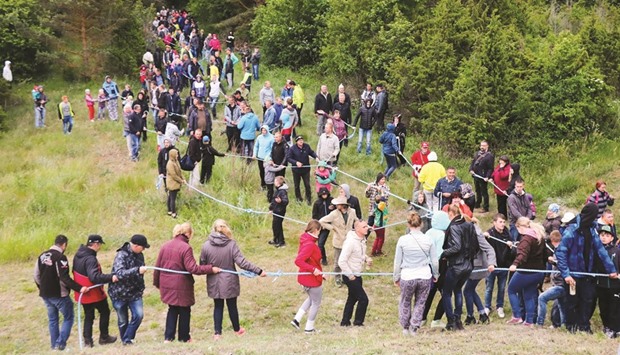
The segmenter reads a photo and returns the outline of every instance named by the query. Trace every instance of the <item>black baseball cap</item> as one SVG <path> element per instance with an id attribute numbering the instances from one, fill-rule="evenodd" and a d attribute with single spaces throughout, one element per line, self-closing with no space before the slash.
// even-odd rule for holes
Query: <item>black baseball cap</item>
<path id="1" fill-rule="evenodd" d="M 147 240 L 147 239 L 144 235 L 136 234 L 134 235 L 133 235 L 130 241 L 133 244 L 141 246 L 145 248 L 149 248 L 151 246 L 150 245 Z"/>
<path id="2" fill-rule="evenodd" d="M 102 236 L 94 234 L 88 236 L 87 244 L 96 243 L 105 244 L 105 242 L 103 240 Z"/>
<path id="3" fill-rule="evenodd" d="M 302 135 L 297 135 L 295 138 L 295 142 L 299 141 L 297 140 L 302 140 L 304 139 Z"/>

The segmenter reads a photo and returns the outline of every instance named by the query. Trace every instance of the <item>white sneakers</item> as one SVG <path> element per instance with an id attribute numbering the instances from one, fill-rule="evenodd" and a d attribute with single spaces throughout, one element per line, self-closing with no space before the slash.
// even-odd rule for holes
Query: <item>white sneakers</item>
<path id="1" fill-rule="evenodd" d="M 433 320 L 431 323 L 431 328 L 442 328 L 442 329 L 446 327 L 446 324 L 444 323 L 440 320 Z"/>
<path id="2" fill-rule="evenodd" d="M 499 318 L 504 318 L 505 316 L 505 315 L 504 311 L 502 307 L 498 307 L 500 308 L 497 308 L 497 313 Z"/>

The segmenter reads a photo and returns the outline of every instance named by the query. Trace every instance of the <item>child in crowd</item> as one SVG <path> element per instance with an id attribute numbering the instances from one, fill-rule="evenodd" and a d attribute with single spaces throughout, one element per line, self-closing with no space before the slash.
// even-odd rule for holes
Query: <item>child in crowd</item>
<path id="1" fill-rule="evenodd" d="M 94 120 L 95 111 L 94 106 L 95 101 L 93 98 L 89 89 L 85 89 L 85 100 L 88 111 L 88 116 L 90 121 L 93 122 Z"/>
<path id="2" fill-rule="evenodd" d="M 265 183 L 267 187 L 267 199 L 270 204 L 273 200 L 274 188 L 274 182 L 276 177 L 276 173 L 286 168 L 286 165 L 276 165 L 270 157 L 266 157 L 264 167 L 265 172 L 264 177 Z"/>
<path id="3" fill-rule="evenodd" d="M 385 239 L 385 227 L 387 223 L 387 217 L 388 211 L 387 204 L 385 199 L 378 195 L 375 197 L 376 201 L 374 215 L 374 229 L 376 237 L 373 244 L 371 256 L 384 256 L 382 249 Z"/>
<path id="4" fill-rule="evenodd" d="M 289 202 L 287 193 L 288 187 L 283 176 L 277 176 L 274 181 L 274 185 L 276 189 L 273 199 L 270 204 L 269 209 L 273 215 L 272 228 L 274 239 L 268 243 L 278 248 L 286 246 L 284 238 L 283 228 L 282 226 L 284 217 L 286 213 L 286 208 Z"/>
<path id="5" fill-rule="evenodd" d="M 106 106 L 106 104 L 107 98 L 103 89 L 99 89 L 98 96 L 98 109 L 97 120 L 103 120 L 105 116 L 104 117 Z"/>
<path id="6" fill-rule="evenodd" d="M 606 276 L 596 278 L 598 301 L 601 319 L 604 327 L 603 331 L 608 338 L 617 338 L 620 334 L 620 280 L 610 278 Z M 604 225 L 599 227 L 598 233 L 602 243 L 607 251 L 615 266 L 616 270 L 620 270 L 620 249 L 615 245 L 613 232 L 609 225 Z M 599 258 L 595 258 L 595 263 L 597 272 L 606 273 L 603 265 Z"/>
<path id="7" fill-rule="evenodd" d="M 558 307 L 560 316 L 561 324 L 565 324 L 564 309 L 564 304 L 565 290 L 563 285 L 564 281 L 560 273 L 558 272 L 551 274 L 550 278 L 551 286 L 541 294 L 539 295 L 538 300 L 537 325 L 543 327 L 547 311 L 547 302 L 558 299 Z M 553 248 L 553 256 L 548 256 L 548 262 L 553 265 L 551 270 L 558 271 L 557 265 L 557 261 L 555 257 L 555 250 L 560 244 L 562 236 L 558 230 L 555 230 L 550 233 L 550 239 L 551 247 L 547 245 L 548 248 Z"/>
<path id="8" fill-rule="evenodd" d="M 317 194 L 321 188 L 326 188 L 330 193 L 332 188 L 332 183 L 335 183 L 336 173 L 336 167 L 329 167 L 326 161 L 319 161 L 317 169 L 315 172 L 316 183 L 315 185 Z"/>
<path id="9" fill-rule="evenodd" d="M 201 147 L 202 157 L 201 161 L 202 167 L 201 165 L 200 183 L 203 184 L 208 183 L 212 175 L 212 168 L 215 163 L 215 156 L 223 157 L 226 155 L 217 151 L 212 145 L 209 136 L 205 136 L 201 139 L 203 143 Z"/>
<path id="10" fill-rule="evenodd" d="M 62 120 L 63 124 L 63 130 L 64 134 L 71 134 L 72 128 L 73 128 L 74 118 L 75 115 L 71 107 L 71 105 L 68 99 L 67 95 L 62 96 L 62 102 L 58 106 L 58 114 L 59 120 Z"/>

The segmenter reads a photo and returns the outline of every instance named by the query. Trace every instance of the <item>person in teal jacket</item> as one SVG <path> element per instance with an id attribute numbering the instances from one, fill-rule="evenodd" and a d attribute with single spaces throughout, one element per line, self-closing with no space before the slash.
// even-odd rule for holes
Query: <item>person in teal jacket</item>
<path id="1" fill-rule="evenodd" d="M 274 141 L 273 135 L 269 132 L 269 128 L 266 124 L 261 127 L 261 133 L 256 139 L 255 144 L 253 147 L 253 158 L 257 158 L 260 178 L 261 184 L 261 189 L 266 189 L 267 185 L 265 181 L 265 175 L 264 162 L 270 157 L 272 148 Z"/>
<path id="2" fill-rule="evenodd" d="M 242 142 L 242 155 L 249 158 L 247 161 L 248 165 L 252 162 L 252 158 L 254 149 L 255 136 L 255 132 L 260 130 L 260 125 L 258 117 L 254 114 L 249 106 L 245 106 L 244 113 L 238 122 L 237 127 L 240 131 L 240 138 Z"/>

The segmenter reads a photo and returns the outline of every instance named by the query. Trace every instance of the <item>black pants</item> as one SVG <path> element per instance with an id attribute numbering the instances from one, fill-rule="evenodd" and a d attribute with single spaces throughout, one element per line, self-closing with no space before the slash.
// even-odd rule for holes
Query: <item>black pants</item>
<path id="1" fill-rule="evenodd" d="M 329 234 L 330 231 L 326 229 L 322 229 L 319 234 L 318 239 L 318 245 L 321 252 L 323 262 L 327 260 L 325 246 L 326 242 L 328 238 Z M 335 260 L 334 263 L 337 263 L 337 260 Z"/>
<path id="2" fill-rule="evenodd" d="M 265 173 L 264 166 L 264 161 L 262 160 L 257 160 L 258 164 L 259 173 L 261 184 L 261 188 L 266 188 L 267 184 L 266 185 L 264 177 Z"/>
<path id="3" fill-rule="evenodd" d="M 233 148 L 236 148 L 235 137 L 236 134 L 238 130 L 236 127 L 231 127 L 227 126 L 226 128 L 227 144 L 228 142 L 227 151 L 228 152 L 232 151 Z"/>
<path id="4" fill-rule="evenodd" d="M 176 213 L 176 200 L 179 190 L 170 190 L 168 191 L 168 195 L 167 204 L 168 212 Z"/>
<path id="5" fill-rule="evenodd" d="M 276 177 L 279 176 L 285 177 L 286 169 L 282 169 L 282 170 L 275 172 L 275 175 Z M 286 163 L 284 162 L 281 163 L 283 164 L 276 164 L 277 165 L 282 165 Z M 275 161 L 274 163 L 275 165 Z"/>
<path id="6" fill-rule="evenodd" d="M 614 289 L 597 287 L 597 295 L 601 319 L 604 327 L 606 327 L 614 331 L 620 331 L 620 298 L 616 297 L 616 295 L 620 295 L 620 289 Z"/>
<path id="7" fill-rule="evenodd" d="M 445 312 L 444 309 L 443 302 L 441 298 L 441 293 L 443 289 L 444 282 L 445 276 L 445 270 L 440 275 L 436 283 L 432 284 L 431 289 L 425 303 L 425 307 L 422 320 L 426 320 L 434 299 L 435 295 L 439 292 L 440 299 L 436 307 L 435 313 L 433 319 L 434 320 L 441 320 Z"/>
<path id="8" fill-rule="evenodd" d="M 166 321 L 165 333 L 164 338 L 171 341 L 175 339 L 175 335 L 177 328 L 177 322 L 178 324 L 178 340 L 182 342 L 186 342 L 190 340 L 190 331 L 191 311 L 191 307 L 173 306 L 169 305 Z"/>
<path id="9" fill-rule="evenodd" d="M 206 159 L 202 158 L 201 162 L 200 183 L 204 184 L 209 182 L 212 176 L 212 171 L 213 165 L 206 163 Z"/>
<path id="10" fill-rule="evenodd" d="M 398 140 L 399 140 L 399 144 L 400 152 L 397 156 L 399 163 L 399 165 L 407 165 L 407 161 L 406 160 L 403 156 L 404 151 L 405 147 L 405 138 L 401 137 L 399 137 Z"/>
<path id="11" fill-rule="evenodd" d="M 355 280 L 350 280 L 347 276 L 342 278 L 348 289 L 348 295 L 343 313 L 341 324 L 343 326 L 347 326 L 351 325 L 351 318 L 353 315 L 353 308 L 357 302 L 353 325 L 363 325 L 369 301 L 364 289 L 363 288 L 363 282 L 361 277 L 356 277 Z"/>
<path id="12" fill-rule="evenodd" d="M 83 332 L 83 336 L 85 340 L 92 340 L 92 333 L 95 314 L 95 310 L 98 311 L 100 316 L 99 323 L 100 338 L 106 338 L 109 334 L 109 327 L 110 309 L 106 298 L 103 300 L 95 303 L 87 304 L 83 304 L 85 316 Z"/>
<path id="13" fill-rule="evenodd" d="M 214 326 L 215 334 L 222 334 L 222 327 L 224 307 L 224 299 L 214 299 L 214 309 L 213 313 L 214 321 Z M 237 303 L 237 297 L 231 298 L 225 300 L 232 325 L 235 332 L 240 330 L 239 316 L 238 312 Z"/>
<path id="14" fill-rule="evenodd" d="M 507 196 L 498 194 L 497 196 L 496 194 L 496 199 L 498 207 L 498 213 L 499 213 L 503 214 L 506 218 L 508 217 L 507 210 L 507 201 L 508 197 Z"/>
<path id="15" fill-rule="evenodd" d="M 590 320 L 592 313 L 592 309 L 596 295 L 596 289 L 593 278 L 589 278 L 575 278 L 576 284 L 576 295 L 570 295 L 568 283 L 564 285 L 566 293 L 565 310 L 566 329 L 572 332 L 579 331 L 590 331 Z"/>
<path id="16" fill-rule="evenodd" d="M 274 238 L 276 245 L 284 244 L 285 243 L 284 239 L 283 226 L 283 218 L 275 215 L 273 215 L 272 225 L 272 229 Z"/>
<path id="17" fill-rule="evenodd" d="M 475 186 L 476 198 L 475 207 L 477 208 L 481 207 L 487 210 L 489 209 L 489 204 L 488 183 L 480 178 L 474 178 Z"/>
<path id="18" fill-rule="evenodd" d="M 303 104 L 298 105 L 296 108 L 297 115 L 299 120 L 298 125 L 300 128 L 302 125 L 301 112 L 303 108 Z"/>
<path id="19" fill-rule="evenodd" d="M 307 203 L 311 205 L 311 192 L 309 178 L 309 171 L 299 173 L 297 168 L 293 170 L 293 175 L 295 194 L 296 198 L 298 202 L 303 202 L 301 194 L 300 184 L 300 180 L 303 180 L 304 185 L 305 189 L 305 195 Z"/>
<path id="20" fill-rule="evenodd" d="M 271 203 L 273 198 L 274 190 L 274 184 L 266 184 L 267 192 L 267 199 L 269 203 Z"/>
<path id="21" fill-rule="evenodd" d="M 377 112 L 377 119 L 376 123 L 375 128 L 378 132 L 382 132 L 385 128 L 384 122 L 385 112 Z"/>

